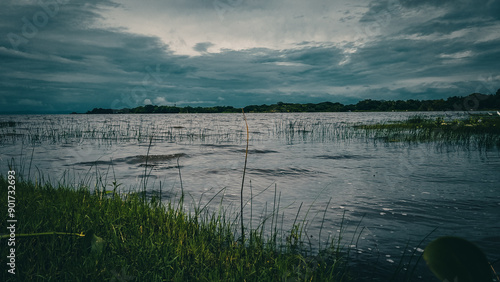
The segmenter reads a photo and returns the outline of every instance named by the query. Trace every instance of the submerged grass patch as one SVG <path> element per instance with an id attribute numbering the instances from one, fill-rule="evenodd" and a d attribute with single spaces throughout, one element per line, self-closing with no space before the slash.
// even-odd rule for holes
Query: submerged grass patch
<path id="1" fill-rule="evenodd" d="M 381 123 L 382 124 L 359 125 L 354 127 L 365 130 L 375 138 L 384 140 L 388 142 L 437 142 L 441 144 L 447 144 L 463 146 L 475 146 L 479 148 L 490 148 L 495 147 L 500 148 L 500 116 L 482 115 L 471 115 L 464 119 L 460 119 L 448 120 L 444 117 L 438 117 L 434 119 L 428 118 L 421 116 L 413 116 L 404 121 Z"/>
<path id="2" fill-rule="evenodd" d="M 139 194 L 105 196 L 97 192 L 91 192 L 86 188 L 54 187 L 49 184 L 42 185 L 19 180 L 16 185 L 16 274 L 12 275 L 4 271 L 0 275 L 2 281 L 27 281 L 31 280 L 50 281 L 189 281 L 197 280 L 208 281 L 267 281 L 290 280 L 325 281 L 348 281 L 346 257 L 342 253 L 337 240 L 323 247 L 319 255 L 304 255 L 300 248 L 301 230 L 298 224 L 286 235 L 295 240 L 285 240 L 287 245 L 278 247 L 275 238 L 265 239 L 261 228 L 247 232 L 248 238 L 243 245 L 236 236 L 238 227 L 233 216 L 221 210 L 217 212 L 191 213 L 170 203 L 163 203 L 154 197 L 146 202 Z M 4 270 L 8 254 L 7 239 L 1 238 L 0 263 Z M 7 181 L 0 177 L 0 193 L 7 195 Z M 6 230 L 7 215 L 4 210 L 1 215 L 1 230 Z M 34 236 L 21 236 L 21 234 L 31 234 Z M 86 236 L 73 236 L 82 233 Z"/>

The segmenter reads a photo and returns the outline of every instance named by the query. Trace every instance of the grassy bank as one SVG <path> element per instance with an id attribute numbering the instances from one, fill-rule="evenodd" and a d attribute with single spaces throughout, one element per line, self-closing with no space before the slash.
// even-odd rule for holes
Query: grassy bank
<path id="1" fill-rule="evenodd" d="M 355 128 L 364 129 L 378 139 L 382 139 L 388 142 L 437 142 L 440 144 L 448 144 L 467 147 L 472 146 L 480 148 L 491 148 L 495 147 L 500 148 L 500 116 L 494 115 L 471 115 L 464 119 L 447 120 L 446 117 L 439 117 L 432 119 L 417 115 L 410 117 L 405 121 L 391 122 L 367 125 L 357 125 Z"/>
<path id="2" fill-rule="evenodd" d="M 235 217 L 222 211 L 209 213 L 190 213 L 172 204 L 163 204 L 155 198 L 145 201 L 137 194 L 122 196 L 89 192 L 87 188 L 54 187 L 48 184 L 41 185 L 17 180 L 15 191 L 15 217 L 17 221 L 15 233 L 15 275 L 7 273 L 9 250 L 7 237 L 0 240 L 1 281 L 212 281 L 348 281 L 345 256 L 341 252 L 340 245 L 333 239 L 329 245 L 320 251 L 320 255 L 308 256 L 301 252 L 301 227 L 297 224 L 287 235 L 286 246 L 277 247 L 276 236 L 268 238 L 263 235 L 263 228 L 251 231 L 245 244 L 241 244 L 236 235 Z M 7 235 L 8 212 L 3 208 L 0 221 L 2 235 Z M 4 202 L 9 188 L 6 178 L 0 178 L 0 193 Z"/>

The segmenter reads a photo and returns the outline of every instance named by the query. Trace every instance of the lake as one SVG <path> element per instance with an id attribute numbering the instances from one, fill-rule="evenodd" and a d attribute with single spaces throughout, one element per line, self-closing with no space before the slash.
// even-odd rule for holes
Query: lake
<path id="1" fill-rule="evenodd" d="M 351 125 L 403 120 L 417 113 L 401 112 L 381 113 L 286 113 L 246 114 L 249 128 L 249 148 L 244 191 L 247 228 L 252 217 L 253 228 L 275 209 L 275 197 L 279 199 L 279 229 L 289 230 L 296 218 L 298 223 L 307 223 L 307 243 L 313 251 L 341 232 L 344 244 L 349 247 L 353 266 L 361 281 L 389 281 L 400 263 L 414 265 L 425 247 L 431 240 L 444 235 L 460 236 L 477 244 L 487 255 L 490 262 L 500 259 L 500 149 L 472 146 L 461 146 L 439 142 L 417 143 L 388 142 Z M 149 195 L 161 193 L 165 201 L 178 199 L 182 188 L 186 195 L 185 205 L 217 209 L 221 206 L 235 214 L 239 211 L 240 191 L 245 160 L 246 130 L 242 114 L 152 114 L 148 115 L 32 115 L 0 116 L 0 167 L 5 176 L 10 161 L 14 160 L 17 170 L 34 180 L 41 180 L 111 190 L 119 184 L 117 192 L 139 192 L 145 184 Z M 437 281 L 420 259 L 415 269 L 414 281 Z M 468 116 L 463 112 L 426 112 L 417 114 L 431 117 L 442 116 L 451 119 Z M 398 277 L 403 277 L 408 273 L 403 270 Z"/>

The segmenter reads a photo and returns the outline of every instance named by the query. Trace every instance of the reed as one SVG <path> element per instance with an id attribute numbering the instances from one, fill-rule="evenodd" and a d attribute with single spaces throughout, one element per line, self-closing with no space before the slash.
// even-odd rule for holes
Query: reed
<path id="1" fill-rule="evenodd" d="M 244 190 L 245 176 L 247 164 L 248 157 L 249 141 L 249 132 L 248 123 L 243 109 L 242 108 L 242 112 L 246 127 L 246 137 L 247 135 L 246 143 L 245 158 L 244 167 L 243 171 L 241 188 L 240 193 L 240 198 L 241 226 L 241 243 L 244 244 L 245 242 L 244 220 L 243 213 L 243 207 L 244 209 L 243 202 L 243 194 Z"/>
<path id="2" fill-rule="evenodd" d="M 35 181 L 30 181 L 31 161 L 27 179 L 23 177 L 24 167 L 18 169 L 20 176 L 16 185 L 16 215 L 19 225 L 16 230 L 18 247 L 16 255 L 16 267 L 20 270 L 14 279 L 24 281 L 33 280 L 92 281 L 124 279 L 143 281 L 186 281 L 199 280 L 262 281 L 289 280 L 348 281 L 347 261 L 336 247 L 341 243 L 334 240 L 322 247 L 322 253 L 335 254 L 335 260 L 326 260 L 321 256 L 303 249 L 302 229 L 306 227 L 295 223 L 290 231 L 283 230 L 283 215 L 280 222 L 280 199 L 276 187 L 272 213 L 260 216 L 262 220 L 255 229 L 245 229 L 243 196 L 245 165 L 242 180 L 240 213 L 231 213 L 222 204 L 223 196 L 218 210 L 212 211 L 206 207 L 225 189 L 221 190 L 202 207 L 194 202 L 191 210 L 184 208 L 184 192 L 179 162 L 177 162 L 182 192 L 178 206 L 173 197 L 164 202 L 160 183 L 160 194 L 148 193 L 148 160 L 154 137 L 150 135 L 143 181 L 138 193 L 116 193 L 120 185 L 115 177 L 112 182 L 113 191 L 107 191 L 111 164 L 103 174 L 96 166 L 90 169 L 83 181 L 77 181 L 66 173 L 56 182 L 48 180 L 39 172 Z M 0 176 L 0 193 L 7 194 L 7 181 Z M 2 247 L 0 262 L 4 264 L 8 251 Z M 2 271 L 0 280 L 7 281 L 13 277 Z M 265 232 L 266 221 L 271 218 L 270 234 Z M 249 133 L 247 124 L 246 160 L 248 155 Z M 7 221 L 7 214 L 0 216 L 2 226 Z M 146 130 L 137 133 L 136 137 L 152 131 Z M 13 159 L 9 169 L 17 169 Z M 4 244 L 5 237 L 0 234 L 0 244 Z M 238 224 L 242 230 L 238 238 Z M 248 204 L 255 197 L 251 194 Z M 245 240 L 246 232 L 251 240 Z M 254 215 L 251 209 L 250 222 Z"/>
<path id="3" fill-rule="evenodd" d="M 471 115 L 466 118 L 462 119 L 447 120 L 445 116 L 432 119 L 421 116 L 413 116 L 404 121 L 390 122 L 366 125 L 356 125 L 355 128 L 365 130 L 365 138 L 372 138 L 375 140 L 382 140 L 386 142 L 402 142 L 415 143 L 419 142 L 434 143 L 440 146 L 450 145 L 458 147 L 483 149 L 500 148 L 500 117 L 496 116 L 482 115 Z"/>
<path id="4" fill-rule="evenodd" d="M 148 142 L 150 136 L 155 136 L 155 141 L 183 142 L 187 141 L 192 142 L 213 143 L 219 142 L 223 139 L 231 141 L 240 140 L 242 136 L 229 131 L 225 128 L 219 127 L 214 129 L 203 127 L 199 124 L 192 122 L 186 127 L 169 123 L 136 118 L 128 119 L 93 117 L 89 120 L 67 116 L 49 117 L 43 118 L 34 118 L 25 123 L 10 121 L 0 121 L 0 143 L 20 143 L 32 145 L 55 144 L 67 144 L 85 141 L 94 141 L 99 145 L 111 145 L 126 142 Z"/>
<path id="5" fill-rule="evenodd" d="M 104 122 L 97 127 L 92 123 L 79 123 L 75 125 L 66 122 L 42 124 L 32 127 L 33 133 L 17 124 L 0 128 L 8 133 L 23 132 L 20 136 L 0 135 L 0 142 L 50 143 L 62 143 L 74 140 L 93 140 L 99 145 L 108 145 L 117 142 L 149 142 L 143 181 L 138 188 L 139 193 L 119 193 L 119 181 L 114 177 L 112 181 L 108 179 L 112 165 L 103 174 L 95 167 L 81 181 L 66 173 L 56 184 L 37 170 L 33 182 L 30 162 L 27 178 L 18 183 L 19 234 L 32 234 L 51 233 L 43 236 L 19 237 L 20 246 L 18 255 L 19 267 L 23 272 L 15 278 L 22 280 L 109 280 L 129 277 L 133 280 L 156 281 L 224 280 L 270 281 L 279 280 L 346 281 L 350 279 L 349 264 L 349 247 L 345 247 L 342 233 L 322 242 L 323 226 L 327 216 L 328 204 L 323 210 L 318 244 L 313 245 L 307 231 L 310 207 L 305 213 L 303 220 L 299 219 L 302 203 L 289 230 L 284 228 L 283 208 L 280 204 L 281 195 L 275 186 L 272 210 L 267 213 L 267 202 L 258 222 L 253 226 L 253 211 L 250 207 L 250 228 L 245 228 L 244 221 L 249 219 L 243 208 L 261 193 L 254 196 L 250 185 L 250 198 L 244 203 L 243 197 L 245 166 L 241 183 L 241 198 L 239 214 L 222 205 L 223 195 L 218 209 L 210 210 L 208 205 L 225 190 L 220 190 L 204 205 L 193 203 L 189 210 L 184 207 L 184 191 L 179 161 L 177 157 L 181 192 L 179 203 L 175 203 L 177 198 L 171 197 L 163 201 L 161 181 L 159 194 L 151 193 L 148 166 L 150 152 L 153 142 L 169 141 L 180 142 L 218 142 L 230 140 L 236 142 L 246 140 L 245 164 L 248 152 L 249 132 L 227 133 L 222 127 L 211 130 L 201 129 L 195 124 L 178 127 L 174 124 L 149 126 L 146 120 L 135 121 Z M 299 140 L 320 142 L 351 139 L 370 129 L 331 122 L 283 120 L 277 123 L 269 134 L 281 136 L 288 142 Z M 95 235 L 103 240 L 104 247 L 100 253 L 92 252 L 86 239 Z M 6 194 L 6 181 L 0 178 L 0 193 Z M 6 251 L 2 249 L 0 253 L 0 263 L 5 263 Z M 86 236 L 63 236 L 67 233 L 82 234 Z M 0 281 L 10 278 L 3 272 Z M 5 224 L 7 218 L 3 214 L 1 224 Z M 412 124 L 424 124 L 415 119 Z M 112 186 L 112 191 L 107 191 L 106 186 Z M 411 132 L 417 129 L 405 128 Z M 342 219 L 341 230 L 345 227 Z"/>
<path id="6" fill-rule="evenodd" d="M 117 279 L 117 273 L 141 281 L 185 281 L 200 280 L 261 281 L 290 280 L 346 281 L 348 277 L 344 268 L 340 268 L 338 262 L 324 261 L 315 256 L 304 256 L 297 248 L 297 241 L 301 239 L 297 231 L 298 226 L 287 232 L 295 241 L 288 240 L 278 252 L 276 248 L 276 230 L 271 239 L 265 239 L 263 227 L 248 232 L 252 239 L 250 244 L 241 244 L 236 235 L 235 219 L 221 207 L 218 212 L 201 211 L 191 214 L 171 202 L 163 203 L 154 194 L 146 203 L 140 195 L 135 193 L 123 195 L 108 193 L 104 195 L 102 189 L 91 192 L 88 187 L 53 186 L 47 183 L 42 185 L 28 181 L 18 181 L 16 188 L 17 219 L 19 223 L 16 233 L 34 235 L 16 238 L 18 245 L 16 256 L 16 264 L 19 271 L 15 278 L 19 280 L 45 280 L 80 281 Z M 91 247 L 85 237 L 94 235 L 101 239 L 103 246 L 100 252 L 91 251 Z M 0 192 L 6 194 L 7 181 L 0 178 Z M 337 252 L 333 243 L 323 248 L 325 252 Z M 7 248 L 2 248 L 0 261 L 5 265 Z M 9 281 L 12 277 L 2 271 L 1 281 Z M 7 214 L 2 214 L 1 221 L 5 225 Z M 65 234 L 82 234 L 86 236 L 65 236 Z M 6 244 L 5 239 L 1 239 L 1 244 Z M 277 213 L 271 216 L 278 219 Z M 37 233 L 45 235 L 36 237 Z"/>

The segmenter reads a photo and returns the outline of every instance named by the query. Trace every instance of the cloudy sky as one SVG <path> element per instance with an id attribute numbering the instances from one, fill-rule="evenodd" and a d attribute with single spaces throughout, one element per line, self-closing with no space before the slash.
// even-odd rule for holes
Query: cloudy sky
<path id="1" fill-rule="evenodd" d="M 433 99 L 467 95 L 474 92 L 493 94 L 500 86 L 500 0 L 455 1 L 447 0 L 308 0 L 88 0 L 2 0 L 0 4 L 0 113 L 19 112 L 84 112 L 93 108 L 129 108 L 147 104 L 191 106 L 270 104 L 278 101 L 300 103 L 329 101 L 347 104 L 364 99 Z"/>

